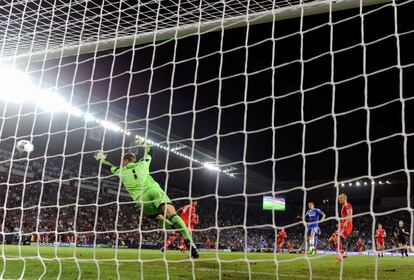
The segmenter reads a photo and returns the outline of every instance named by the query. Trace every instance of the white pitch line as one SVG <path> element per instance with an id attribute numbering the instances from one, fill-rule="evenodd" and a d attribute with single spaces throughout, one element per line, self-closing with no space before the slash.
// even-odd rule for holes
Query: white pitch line
<path id="1" fill-rule="evenodd" d="M 286 277 L 293 277 L 298 278 L 311 279 L 310 276 L 303 275 L 287 274 L 278 273 L 279 276 Z M 236 270 L 232 270 L 220 269 L 221 273 L 233 273 L 244 274 L 248 274 L 250 273 L 248 271 Z M 253 271 L 249 274 L 255 275 L 273 276 L 277 276 L 276 275 L 275 273 L 259 272 L 253 272 Z M 195 271 L 217 272 L 220 270 L 218 270 L 206 268 L 195 268 Z M 313 276 L 313 278 L 324 279 L 338 279 L 338 277 L 334 277 L 318 276 L 317 277 Z M 367 280 L 364 278 L 358 278 L 361 280 Z M 170 270 L 173 267 L 169 267 Z M 174 267 L 174 269 L 178 269 L 176 268 Z"/>

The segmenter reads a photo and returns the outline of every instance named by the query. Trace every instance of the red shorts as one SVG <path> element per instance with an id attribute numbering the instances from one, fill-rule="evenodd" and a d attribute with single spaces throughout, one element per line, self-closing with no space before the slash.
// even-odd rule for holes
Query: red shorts
<path id="1" fill-rule="evenodd" d="M 279 246 L 283 244 L 284 243 L 284 239 L 278 239 L 278 244 Z"/>
<path id="2" fill-rule="evenodd" d="M 363 247 L 364 246 L 358 246 L 358 251 L 362 251 Z"/>
<path id="3" fill-rule="evenodd" d="M 341 238 L 346 239 L 352 232 L 353 228 L 352 224 L 350 225 L 349 225 L 345 228 L 343 228 L 342 224 L 341 226 Z"/>
<path id="4" fill-rule="evenodd" d="M 377 245 L 381 245 L 382 247 L 385 243 L 385 242 L 383 238 L 379 239 L 377 239 Z"/>

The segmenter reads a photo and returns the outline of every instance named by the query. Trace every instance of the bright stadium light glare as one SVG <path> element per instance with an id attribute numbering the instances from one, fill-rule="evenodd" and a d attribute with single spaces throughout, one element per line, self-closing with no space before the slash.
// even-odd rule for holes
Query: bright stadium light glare
<path id="1" fill-rule="evenodd" d="M 69 114 L 74 115 L 78 117 L 81 117 L 83 114 L 83 112 L 79 109 L 75 107 L 71 106 L 69 106 L 66 110 Z"/>
<path id="2" fill-rule="evenodd" d="M 71 115 L 79 117 L 83 117 L 85 121 L 98 123 L 103 127 L 110 130 L 123 133 L 127 135 L 131 135 L 131 132 L 123 129 L 117 125 L 109 121 L 100 119 L 93 116 L 92 114 L 83 112 L 79 109 L 71 105 L 62 97 L 55 92 L 57 91 L 39 89 L 30 79 L 30 77 L 25 73 L 11 67 L 0 65 L 0 82 L 2 89 L 0 92 L 0 99 L 15 103 L 28 102 L 33 102 L 43 110 L 47 112 L 55 113 L 60 112 L 66 112 Z M 145 142 L 149 144 L 174 153 L 178 156 L 202 165 L 207 169 L 223 173 L 234 178 L 234 174 L 222 170 L 218 167 L 209 163 L 204 163 L 185 154 L 157 143 L 149 139 L 145 139 Z M 138 135 L 135 135 L 135 139 L 144 138 Z"/>
<path id="3" fill-rule="evenodd" d="M 79 117 L 83 117 L 86 122 L 95 122 L 99 124 L 104 128 L 113 131 L 123 133 L 127 135 L 131 135 L 130 131 L 125 130 L 116 124 L 106 120 L 102 120 L 93 116 L 90 112 L 84 113 L 78 108 L 71 105 L 61 96 L 54 90 L 43 90 L 37 87 L 30 79 L 29 75 L 14 68 L 0 65 L 0 82 L 2 89 L 0 92 L 0 99 L 15 103 L 28 102 L 34 103 L 44 111 L 52 113 L 64 112 Z M 223 173 L 234 178 L 234 174 L 222 170 L 218 167 L 212 164 L 203 162 L 178 151 L 159 144 L 150 139 L 145 139 L 145 142 L 149 144 L 174 153 L 178 156 L 202 165 L 207 169 Z M 135 139 L 144 138 L 138 135 L 135 135 Z"/>
<path id="4" fill-rule="evenodd" d="M 392 183 L 388 180 L 387 179 L 386 184 L 390 184 Z"/>
<path id="5" fill-rule="evenodd" d="M 67 108 L 68 104 L 64 99 L 53 92 L 49 91 L 42 91 L 37 94 L 36 102 L 39 107 L 41 107 L 44 111 L 51 112 L 56 112 L 63 111 L 69 109 Z"/>
<path id="6" fill-rule="evenodd" d="M 366 182 L 364 182 L 364 186 L 367 186 L 369 184 Z"/>
<path id="7" fill-rule="evenodd" d="M 219 171 L 220 169 L 216 166 L 209 163 L 204 163 L 203 166 L 208 169 L 211 170 L 215 171 Z"/>
<path id="8" fill-rule="evenodd" d="M 113 123 L 109 121 L 103 120 L 100 123 L 104 128 L 118 132 L 122 129 L 121 128 Z"/>
<path id="9" fill-rule="evenodd" d="M 360 186 L 360 182 L 358 180 L 356 183 L 356 186 Z"/>
<path id="10" fill-rule="evenodd" d="M 84 119 L 87 121 L 95 121 L 96 119 L 93 115 L 89 113 L 85 113 L 84 115 Z"/>
<path id="11" fill-rule="evenodd" d="M 2 89 L 0 92 L 0 99 L 15 103 L 30 102 L 34 103 L 44 111 L 53 113 L 58 112 L 65 112 L 79 117 L 83 115 L 83 112 L 79 109 L 70 105 L 64 98 L 58 95 L 55 91 L 39 89 L 30 79 L 27 74 L 11 67 L 0 65 L 0 82 Z"/>
<path id="12" fill-rule="evenodd" d="M 33 97 L 38 92 L 38 88 L 34 86 L 32 82 L 26 74 L 14 68 L 5 66 L 6 65 L 0 65 L 0 85 L 1 83 L 0 99 L 15 103 L 30 101 Z"/>
<path id="13" fill-rule="evenodd" d="M 112 127 L 113 125 L 113 124 L 107 121 L 103 120 L 99 122 L 101 123 L 100 124 L 105 128 L 109 128 L 108 129 Z"/>

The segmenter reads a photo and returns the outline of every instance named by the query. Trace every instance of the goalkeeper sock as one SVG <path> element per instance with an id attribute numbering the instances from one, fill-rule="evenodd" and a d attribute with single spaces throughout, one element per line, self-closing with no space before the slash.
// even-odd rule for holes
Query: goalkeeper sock
<path id="1" fill-rule="evenodd" d="M 170 219 L 170 222 L 171 220 L 173 226 L 177 229 L 184 238 L 186 240 L 190 240 L 188 241 L 192 242 L 191 235 L 190 237 L 189 231 L 181 217 L 177 215 L 173 215 Z"/>
<path id="2" fill-rule="evenodd" d="M 159 222 L 157 222 L 160 228 L 164 228 L 164 223 L 165 225 L 165 229 L 171 229 L 173 228 L 173 224 L 167 219 L 163 218 L 163 219 L 157 221 Z"/>

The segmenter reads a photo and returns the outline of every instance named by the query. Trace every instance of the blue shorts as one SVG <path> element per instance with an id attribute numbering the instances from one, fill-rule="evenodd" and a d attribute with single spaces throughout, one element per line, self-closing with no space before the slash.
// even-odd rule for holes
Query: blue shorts
<path id="1" fill-rule="evenodd" d="M 309 227 L 308 225 L 307 234 L 308 238 L 310 236 L 312 231 L 316 232 L 315 233 L 315 236 L 320 234 L 321 232 L 321 231 L 318 225 L 310 225 Z"/>

